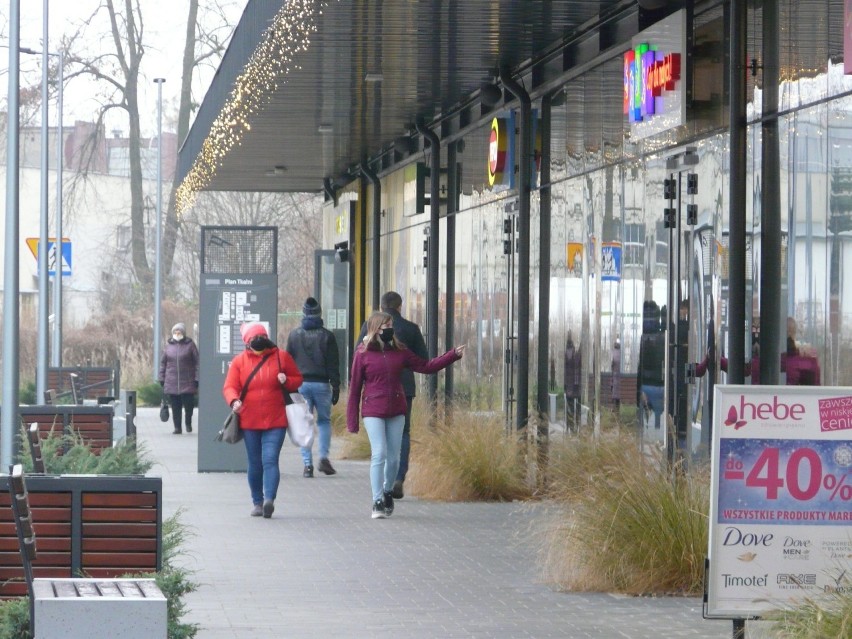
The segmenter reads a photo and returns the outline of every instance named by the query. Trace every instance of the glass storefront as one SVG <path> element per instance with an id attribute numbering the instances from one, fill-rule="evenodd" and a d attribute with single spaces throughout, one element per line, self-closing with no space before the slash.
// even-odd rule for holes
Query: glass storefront
<path id="1" fill-rule="evenodd" d="M 454 368 L 454 395 L 463 406 L 480 411 L 503 412 L 515 372 L 514 343 L 519 330 L 530 331 L 529 409 L 536 411 L 536 370 L 547 366 L 549 391 L 561 395 L 564 383 L 563 356 L 569 336 L 581 351 L 583 372 L 582 402 L 593 410 L 611 394 L 608 382 L 616 340 L 620 341 L 620 372 L 625 381 L 637 374 L 644 303 L 653 299 L 661 308 L 674 299 L 685 300 L 688 332 L 687 362 L 700 363 L 715 343 L 717 381 L 725 381 L 723 361 L 731 328 L 727 322 L 729 219 L 727 108 L 725 104 L 725 27 L 721 5 L 711 4 L 696 12 L 692 25 L 691 99 L 686 123 L 656 136 L 634 141 L 622 108 L 623 62 L 619 55 L 567 82 L 553 97 L 551 125 L 551 228 L 540 230 L 540 184 L 534 183 L 531 218 L 530 300 L 516 300 L 518 280 L 516 246 L 517 189 L 488 187 L 490 121 L 467 134 L 459 145 L 460 183 L 459 211 L 455 215 L 455 344 L 468 344 L 467 357 Z M 852 385 L 852 278 L 847 277 L 846 257 L 852 250 L 852 77 L 843 75 L 842 33 L 830 25 L 843 23 L 843 2 L 780 2 L 781 61 L 779 111 L 782 254 L 782 351 L 787 348 L 786 318 L 796 322 L 795 345 L 803 355 L 817 360 L 821 385 Z M 424 241 L 429 218 L 428 205 L 418 201 L 418 173 L 429 161 L 406 167 L 382 179 L 381 288 L 398 290 L 404 298 L 403 314 L 426 328 L 426 277 Z M 759 334 L 761 218 L 761 89 L 759 72 L 749 80 L 747 280 L 746 352 L 750 354 Z M 687 400 L 690 424 L 708 424 L 708 379 L 700 377 L 690 382 Z M 538 363 L 540 278 L 547 278 L 549 362 Z M 678 180 L 676 204 L 682 219 L 676 232 L 666 227 L 664 180 Z M 445 348 L 447 251 L 441 249 L 439 350 Z M 761 11 L 750 11 L 749 51 L 761 51 Z M 516 326 L 518 304 L 530 304 L 530 327 Z M 550 272 L 541 273 L 539 256 L 542 243 L 550 243 Z M 688 149 L 698 163 L 672 169 Z M 688 174 L 697 175 L 697 193 L 687 193 Z M 446 217 L 442 217 L 440 245 L 446 245 Z M 367 251 L 372 250 L 372 229 L 368 224 Z M 687 204 L 694 205 L 693 219 L 687 220 Z M 670 309 L 672 323 L 680 313 Z"/>

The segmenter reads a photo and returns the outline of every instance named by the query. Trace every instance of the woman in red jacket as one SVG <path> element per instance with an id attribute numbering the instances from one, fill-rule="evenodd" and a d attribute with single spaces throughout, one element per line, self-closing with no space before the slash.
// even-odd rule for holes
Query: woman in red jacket
<path id="1" fill-rule="evenodd" d="M 371 444 L 371 464 L 370 475 L 373 501 L 372 518 L 384 518 L 391 515 L 394 509 L 392 490 L 399 466 L 400 448 L 407 406 L 406 399 L 401 380 L 401 372 L 406 368 L 425 374 L 435 373 L 461 358 L 465 347 L 460 346 L 430 361 L 419 357 L 394 337 L 392 316 L 383 312 L 376 312 L 368 319 L 366 333 L 362 343 L 356 349 L 352 364 L 347 413 L 347 430 L 352 433 L 359 432 L 359 408 Z"/>
<path id="2" fill-rule="evenodd" d="M 292 357 L 285 351 L 281 350 L 270 340 L 263 324 L 254 322 L 241 326 L 241 335 L 247 348 L 232 360 L 227 373 L 223 390 L 224 399 L 239 416 L 248 458 L 248 479 L 253 505 L 251 516 L 271 517 L 280 479 L 279 458 L 287 427 L 287 420 L 283 392 L 296 392 L 304 380 Z M 253 370 L 259 367 L 246 388 L 246 383 Z M 241 402 L 240 396 L 245 388 L 245 395 Z"/>

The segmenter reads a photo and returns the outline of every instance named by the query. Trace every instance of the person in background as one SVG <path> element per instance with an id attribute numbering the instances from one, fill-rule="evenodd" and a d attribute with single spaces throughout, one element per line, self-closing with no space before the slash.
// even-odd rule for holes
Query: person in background
<path id="1" fill-rule="evenodd" d="M 319 437 L 319 458 L 318 470 L 328 476 L 337 473 L 329 461 L 329 453 L 331 438 L 331 407 L 338 403 L 340 388 L 339 352 L 333 333 L 323 327 L 322 310 L 318 301 L 312 297 L 307 297 L 303 306 L 303 317 L 300 327 L 290 332 L 287 342 L 286 351 L 292 356 L 304 379 L 299 391 L 306 401 L 311 412 L 316 408 Z M 301 447 L 301 453 L 304 466 L 303 477 L 309 478 L 315 476 L 311 447 Z"/>
<path id="2" fill-rule="evenodd" d="M 172 334 L 164 347 L 160 362 L 158 378 L 160 384 L 171 408 L 174 429 L 173 434 L 182 434 L 182 417 L 183 417 L 187 433 L 192 433 L 192 419 L 198 385 L 199 352 L 196 345 L 191 338 L 187 337 L 184 323 L 177 323 L 172 328 Z"/>
<path id="3" fill-rule="evenodd" d="M 436 373 L 461 358 L 465 347 L 459 346 L 432 360 L 421 358 L 395 338 L 392 315 L 377 311 L 368 319 L 365 337 L 355 351 L 352 364 L 347 409 L 347 430 L 352 433 L 359 432 L 359 417 L 362 416 L 371 445 L 371 462 L 370 475 L 372 494 L 372 519 L 389 517 L 394 511 L 392 488 L 397 475 L 407 404 L 402 383 L 402 371 L 408 369 L 425 374 Z"/>
<path id="4" fill-rule="evenodd" d="M 581 375 L 582 366 L 580 349 L 576 348 L 572 338 L 572 334 L 569 330 L 564 356 L 564 386 L 566 409 L 567 427 L 576 429 L 578 426 L 578 406 L 580 399 Z"/>
<path id="5" fill-rule="evenodd" d="M 620 394 L 621 360 L 621 346 L 620 339 L 616 338 L 613 348 L 611 366 L 611 394 L 614 410 L 618 415 L 620 412 Z"/>
<path id="6" fill-rule="evenodd" d="M 406 319 L 401 315 L 402 297 L 396 291 L 387 291 L 380 300 L 381 311 L 391 315 L 395 338 L 422 359 L 428 359 L 428 352 L 422 332 L 417 324 Z M 402 499 L 404 495 L 404 482 L 409 468 L 411 416 L 413 401 L 416 394 L 416 385 L 413 372 L 408 368 L 402 370 L 401 379 L 406 399 L 405 421 L 402 437 L 399 467 L 392 491 L 393 499 Z M 357 343 L 361 344 L 367 329 L 367 322 L 364 322 Z"/>
<path id="7" fill-rule="evenodd" d="M 661 332 L 659 306 L 652 300 L 646 300 L 643 305 L 643 333 L 641 337 L 638 367 L 637 394 L 637 406 L 641 409 L 647 408 L 653 411 L 655 418 L 655 430 L 660 429 L 663 410 L 664 386 L 665 334 Z"/>
<path id="8" fill-rule="evenodd" d="M 268 518 L 272 515 L 280 481 L 279 456 L 288 425 L 283 392 L 296 392 L 303 383 L 302 375 L 292 357 L 285 351 L 279 349 L 269 338 L 265 326 L 257 321 L 241 325 L 240 332 L 247 349 L 234 357 L 229 366 L 223 388 L 224 400 L 239 415 L 248 461 L 247 475 L 253 506 L 250 516 Z M 240 397 L 245 388 L 245 396 L 241 402 Z"/>

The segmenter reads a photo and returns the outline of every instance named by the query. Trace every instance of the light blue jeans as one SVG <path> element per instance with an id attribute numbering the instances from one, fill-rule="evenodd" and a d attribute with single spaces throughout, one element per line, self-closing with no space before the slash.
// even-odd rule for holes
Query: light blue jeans
<path id="1" fill-rule="evenodd" d="M 320 459 L 328 459 L 331 439 L 331 404 L 332 390 L 330 384 L 325 382 L 318 382 L 306 381 L 299 387 L 299 392 L 306 400 L 310 412 L 316 409 L 317 417 L 317 424 L 319 433 L 318 442 L 319 455 Z M 311 448 L 301 447 L 301 453 L 304 465 L 313 465 Z"/>
<path id="2" fill-rule="evenodd" d="M 248 460 L 248 470 L 247 474 L 253 505 L 260 505 L 266 499 L 274 500 L 277 495 L 277 491 L 280 481 L 279 458 L 286 432 L 286 428 L 272 428 L 267 430 L 258 430 L 244 429 L 244 439 Z"/>
<path id="3" fill-rule="evenodd" d="M 363 419 L 370 443 L 371 449 L 371 461 L 370 476 L 373 501 L 383 499 L 383 492 L 390 492 L 397 475 L 399 464 L 401 443 L 405 420 L 405 414 L 387 418 L 365 417 Z"/>

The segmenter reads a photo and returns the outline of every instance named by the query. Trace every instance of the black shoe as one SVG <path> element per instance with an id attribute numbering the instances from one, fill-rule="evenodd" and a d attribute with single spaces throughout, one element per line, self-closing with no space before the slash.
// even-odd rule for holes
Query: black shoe
<path id="1" fill-rule="evenodd" d="M 394 510 L 394 502 L 392 492 L 384 492 L 383 494 L 384 500 L 383 498 L 384 509 L 385 513 L 388 517 L 392 515 Z"/>
<path id="2" fill-rule="evenodd" d="M 382 499 L 375 501 L 372 507 L 372 518 L 375 519 L 386 518 L 386 512 L 384 502 Z"/>
<path id="3" fill-rule="evenodd" d="M 193 431 L 192 426 L 189 422 L 185 426 L 186 431 L 187 433 L 191 433 Z"/>
<path id="4" fill-rule="evenodd" d="M 263 518 L 270 518 L 274 510 L 274 503 L 272 499 L 268 499 L 263 501 L 262 508 L 262 512 Z"/>
<path id="5" fill-rule="evenodd" d="M 180 428 L 178 428 L 173 431 L 173 434 L 178 435 L 182 434 L 182 432 Z"/>
<path id="6" fill-rule="evenodd" d="M 306 478 L 313 478 L 314 476 L 314 467 L 311 465 L 305 465 L 304 468 L 303 473 L 303 477 Z"/>
<path id="7" fill-rule="evenodd" d="M 319 471 L 327 475 L 331 475 L 336 474 L 336 470 L 332 466 L 327 458 L 321 458 L 318 467 Z"/>
<path id="8" fill-rule="evenodd" d="M 403 484 L 403 480 L 396 480 L 393 485 L 392 492 L 392 497 L 396 499 L 401 499 L 404 497 Z"/>

